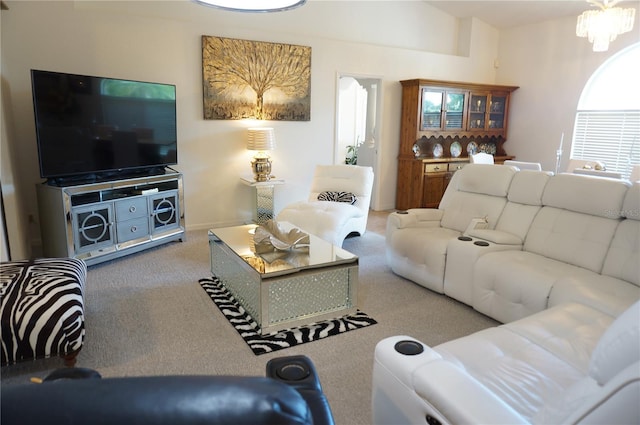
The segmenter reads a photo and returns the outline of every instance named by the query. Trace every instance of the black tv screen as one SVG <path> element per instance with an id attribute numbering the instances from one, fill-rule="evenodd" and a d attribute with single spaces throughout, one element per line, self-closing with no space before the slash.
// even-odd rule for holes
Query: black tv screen
<path id="1" fill-rule="evenodd" d="M 41 177 L 54 180 L 73 176 L 81 178 L 107 178 L 131 173 L 156 171 L 177 163 L 176 96 L 175 85 L 98 77 L 37 70 L 31 70 L 31 77 L 40 170 Z"/>

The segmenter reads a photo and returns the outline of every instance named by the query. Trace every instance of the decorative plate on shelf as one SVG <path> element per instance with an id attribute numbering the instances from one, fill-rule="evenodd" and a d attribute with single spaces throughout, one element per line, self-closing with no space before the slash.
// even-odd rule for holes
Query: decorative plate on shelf
<path id="1" fill-rule="evenodd" d="M 413 153 L 416 158 L 420 156 L 420 148 L 418 144 L 416 143 L 415 143 L 412 148 Z"/>
<path id="2" fill-rule="evenodd" d="M 442 144 L 438 143 L 436 143 L 433 147 L 433 156 L 437 158 L 441 157 L 443 154 L 443 148 Z"/>
<path id="3" fill-rule="evenodd" d="M 452 157 L 456 158 L 460 156 L 462 151 L 462 148 L 459 142 L 455 141 L 457 142 L 453 142 L 450 147 L 450 153 Z"/>
<path id="4" fill-rule="evenodd" d="M 470 155 L 475 155 L 478 151 L 478 147 L 477 143 L 472 141 L 473 142 L 469 142 L 467 146 L 467 153 Z"/>

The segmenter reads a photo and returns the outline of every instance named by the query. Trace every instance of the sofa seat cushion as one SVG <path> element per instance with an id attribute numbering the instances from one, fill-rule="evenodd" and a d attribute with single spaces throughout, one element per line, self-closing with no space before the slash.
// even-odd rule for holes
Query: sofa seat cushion
<path id="1" fill-rule="evenodd" d="M 447 246 L 450 240 L 462 235 L 459 231 L 441 227 L 429 227 L 425 228 L 408 228 L 398 229 L 387 234 L 386 245 L 387 263 L 395 273 L 439 293 L 443 293 L 444 287 L 444 277 Z"/>
<path id="2" fill-rule="evenodd" d="M 578 302 L 593 307 L 613 316 L 618 316 L 627 309 L 636 301 L 640 299 L 640 288 L 628 282 L 608 276 L 601 275 L 594 273 L 583 274 L 579 277 L 573 276 L 566 276 L 559 279 L 554 285 L 550 294 L 548 303 L 549 307 L 568 302 Z"/>
<path id="3" fill-rule="evenodd" d="M 337 246 L 341 246 L 345 236 L 343 229 L 345 229 L 349 221 L 355 219 L 366 219 L 365 213 L 359 208 L 346 202 L 308 201 L 301 201 L 289 205 L 278 214 L 277 221 L 289 222 L 303 230 L 330 242 Z"/>
<path id="4" fill-rule="evenodd" d="M 582 268 L 526 251 L 501 251 L 487 253 L 479 258 L 474 266 L 473 295 L 473 307 L 478 311 L 504 323 L 513 321 L 543 310 L 547 308 L 549 295 L 553 286 L 557 280 L 565 276 L 579 276 L 588 275 L 592 273 Z"/>
<path id="5" fill-rule="evenodd" d="M 589 359 L 600 337 L 615 319 L 595 309 L 577 304 L 567 304 L 538 313 L 513 323 L 481 331 L 471 335 L 436 346 L 434 350 L 447 360 L 461 368 L 530 422 L 548 399 L 559 395 L 586 376 L 589 366 Z M 429 377 L 420 377 L 417 370 L 415 382 Z"/>

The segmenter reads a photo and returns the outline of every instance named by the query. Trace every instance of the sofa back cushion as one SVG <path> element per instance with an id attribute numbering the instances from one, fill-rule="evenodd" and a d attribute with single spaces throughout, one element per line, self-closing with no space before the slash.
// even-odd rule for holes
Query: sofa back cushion
<path id="1" fill-rule="evenodd" d="M 508 201 L 496 225 L 496 229 L 505 232 L 518 236 L 521 241 L 524 241 L 527 232 L 532 222 L 542 205 L 542 195 L 547 182 L 552 174 L 549 172 L 543 172 L 524 170 L 514 175 L 508 193 Z"/>
<path id="2" fill-rule="evenodd" d="M 608 250 L 603 269 L 602 274 L 610 276 L 633 283 L 640 287 L 640 183 L 635 183 L 632 187 L 628 189 L 622 208 L 622 214 L 625 218 L 617 227 L 613 240 Z"/>
<path id="3" fill-rule="evenodd" d="M 559 174 L 550 178 L 544 189 L 542 200 L 543 205 L 596 216 L 610 218 L 622 218 L 622 206 L 627 191 L 630 184 L 626 181 L 589 176 L 570 174 Z"/>
<path id="4" fill-rule="evenodd" d="M 508 192 L 508 201 L 527 205 L 542 206 L 542 196 L 549 179 L 554 175 L 550 172 L 524 170 L 515 174 L 511 182 Z"/>
<path id="5" fill-rule="evenodd" d="M 469 164 L 457 172 L 458 176 L 456 189 L 460 191 L 502 197 L 506 197 L 513 178 L 517 172 L 512 168 L 498 165 L 478 164 Z"/>
<path id="6" fill-rule="evenodd" d="M 589 368 L 589 375 L 601 385 L 605 384 L 617 374 L 640 359 L 640 301 L 638 301 L 620 315 L 605 332 L 600 339 L 591 356 Z"/>
<path id="7" fill-rule="evenodd" d="M 495 228 L 496 223 L 507 201 L 507 195 L 512 178 L 517 172 L 511 167 L 505 167 L 500 165 L 470 164 L 456 172 L 446 191 L 439 206 L 444 212 L 440 226 L 464 232 L 472 219 L 487 217 L 489 224 L 489 228 Z"/>
<path id="8" fill-rule="evenodd" d="M 542 196 L 543 206 L 533 221 L 525 240 L 524 250 L 528 251 L 593 271 L 601 274 L 607 252 L 621 218 L 623 203 L 629 184 L 624 181 L 587 176 L 568 174 L 560 174 L 551 177 L 545 186 Z"/>

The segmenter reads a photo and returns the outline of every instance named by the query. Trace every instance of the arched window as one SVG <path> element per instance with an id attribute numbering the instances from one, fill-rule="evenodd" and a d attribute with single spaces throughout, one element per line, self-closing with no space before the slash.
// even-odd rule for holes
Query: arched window
<path id="1" fill-rule="evenodd" d="M 618 53 L 602 65 L 591 77 L 584 89 L 579 102 L 576 115 L 571 152 L 571 159 L 578 159 L 603 162 L 608 171 L 618 172 L 625 178 L 629 178 L 634 165 L 640 165 L 640 79 L 638 75 L 640 68 L 640 42 Z"/>

